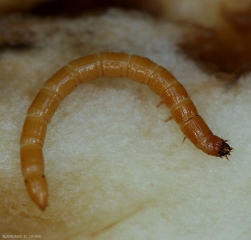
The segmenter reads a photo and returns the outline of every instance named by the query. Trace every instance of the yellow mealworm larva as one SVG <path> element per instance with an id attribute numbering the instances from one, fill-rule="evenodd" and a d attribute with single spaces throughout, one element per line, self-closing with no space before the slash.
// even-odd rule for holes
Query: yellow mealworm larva
<path id="1" fill-rule="evenodd" d="M 52 77 L 47 80 L 33 101 L 27 113 L 20 141 L 21 166 L 27 190 L 33 201 L 43 210 L 46 208 L 48 201 L 48 189 L 46 179 L 44 173 L 44 162 L 42 150 L 46 133 L 47 124 L 51 119 L 58 106 L 60 101 L 76 88 L 78 84 L 86 82 L 101 76 L 112 77 L 120 77 L 124 76 L 134 81 L 147 84 L 153 91 L 161 97 L 166 106 L 170 109 L 172 117 L 180 127 L 185 136 L 199 149 L 210 155 L 227 158 L 230 154 L 232 148 L 222 139 L 213 134 L 198 112 L 183 86 L 169 71 L 148 59 L 136 55 L 132 55 L 121 53 L 107 53 L 94 54 L 74 60 L 54 74 Z"/>

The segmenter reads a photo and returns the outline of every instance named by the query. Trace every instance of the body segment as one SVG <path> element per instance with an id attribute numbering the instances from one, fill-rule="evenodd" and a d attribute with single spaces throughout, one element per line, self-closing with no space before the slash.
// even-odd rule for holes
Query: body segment
<path id="1" fill-rule="evenodd" d="M 146 84 L 157 94 L 161 97 L 166 106 L 170 109 L 172 117 L 177 123 L 186 137 L 199 149 L 210 155 L 222 157 L 230 155 L 232 148 L 222 139 L 213 134 L 205 122 L 199 115 L 196 108 L 184 88 L 169 71 L 148 59 L 139 56 L 120 53 L 101 53 L 80 58 L 73 61 L 61 69 L 48 79 L 33 101 L 28 111 L 24 124 L 20 142 L 21 167 L 25 181 L 26 187 L 33 201 L 43 210 L 46 208 L 48 201 L 48 189 L 46 179 L 44 173 L 44 162 L 42 150 L 46 133 L 47 125 L 55 112 L 61 100 L 76 88 L 78 84 L 92 80 L 100 76 L 111 77 L 127 77 L 134 81 Z"/>

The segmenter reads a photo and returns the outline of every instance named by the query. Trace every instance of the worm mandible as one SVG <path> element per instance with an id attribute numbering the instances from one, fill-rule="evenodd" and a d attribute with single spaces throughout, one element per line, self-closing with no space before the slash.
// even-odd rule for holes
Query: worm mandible
<path id="1" fill-rule="evenodd" d="M 44 172 L 44 162 L 42 150 L 46 133 L 47 124 L 48 124 L 62 99 L 75 89 L 77 85 L 94 79 L 100 76 L 113 77 L 127 77 L 134 81 L 147 84 L 153 91 L 161 97 L 166 106 L 170 109 L 172 117 L 177 123 L 184 134 L 197 148 L 210 155 L 218 157 L 228 157 L 232 149 L 223 139 L 213 134 L 198 112 L 183 86 L 169 71 L 146 58 L 135 55 L 120 53 L 111 53 L 109 52 L 90 55 L 75 60 L 66 65 L 47 80 L 36 96 L 28 110 L 21 135 L 20 144 L 21 168 L 27 190 L 32 200 L 44 211 L 48 203 L 48 188 Z"/>

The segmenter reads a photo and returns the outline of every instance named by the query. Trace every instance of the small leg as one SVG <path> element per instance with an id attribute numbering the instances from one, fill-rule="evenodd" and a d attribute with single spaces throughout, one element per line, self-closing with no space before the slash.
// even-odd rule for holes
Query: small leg
<path id="1" fill-rule="evenodd" d="M 163 104 L 165 102 L 161 101 L 160 102 L 156 107 L 157 108 Z"/>
<path id="2" fill-rule="evenodd" d="M 183 144 L 187 137 L 185 135 L 183 140 L 182 143 Z"/>
<path id="3" fill-rule="evenodd" d="M 167 122 L 173 119 L 171 115 L 170 117 L 169 117 L 164 121 Z"/>

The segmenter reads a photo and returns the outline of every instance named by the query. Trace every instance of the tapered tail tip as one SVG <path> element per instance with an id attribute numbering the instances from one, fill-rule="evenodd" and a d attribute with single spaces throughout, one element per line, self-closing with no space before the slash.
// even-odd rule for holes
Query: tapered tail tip
<path id="1" fill-rule="evenodd" d="M 25 178 L 25 184 L 28 192 L 31 198 L 36 205 L 43 211 L 45 210 L 48 204 L 48 186 L 44 174 L 37 174 L 34 173 Z"/>

